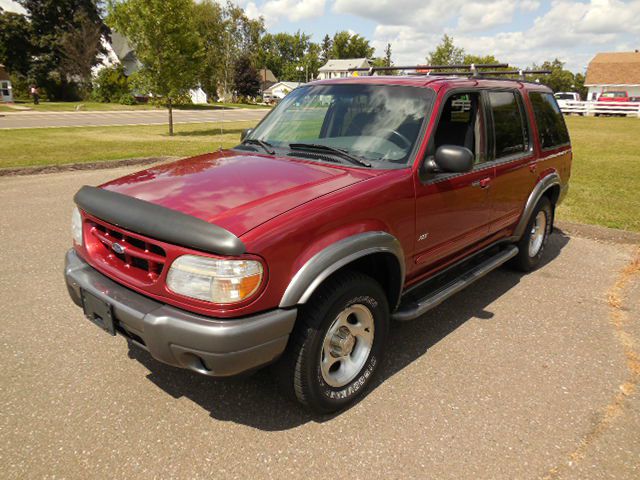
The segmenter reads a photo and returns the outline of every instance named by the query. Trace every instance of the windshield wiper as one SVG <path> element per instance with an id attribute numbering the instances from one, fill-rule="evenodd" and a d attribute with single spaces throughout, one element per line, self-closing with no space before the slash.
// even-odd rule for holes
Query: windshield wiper
<path id="1" fill-rule="evenodd" d="M 271 155 L 275 155 L 275 150 L 271 147 L 273 147 L 270 143 L 257 139 L 245 139 L 241 144 L 257 145 L 259 146 L 269 154 Z"/>
<path id="2" fill-rule="evenodd" d="M 359 157 L 355 156 L 344 150 L 338 148 L 320 144 L 302 143 L 293 143 L 288 146 L 293 150 L 319 150 L 333 153 L 352 162 L 366 167 L 371 167 L 372 165 L 368 162 Z"/>

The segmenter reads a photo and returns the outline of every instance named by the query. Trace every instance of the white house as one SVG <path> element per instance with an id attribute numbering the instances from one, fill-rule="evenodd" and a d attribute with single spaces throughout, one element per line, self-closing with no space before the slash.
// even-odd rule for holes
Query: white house
<path id="1" fill-rule="evenodd" d="M 354 72 L 349 71 L 349 69 L 356 68 L 370 68 L 371 64 L 367 58 L 356 58 L 354 59 L 334 59 L 330 60 L 323 66 L 319 70 L 318 79 L 323 80 L 333 78 L 341 78 L 353 76 Z"/>
<path id="2" fill-rule="evenodd" d="M 0 64 L 0 102 L 13 102 L 13 95 L 11 82 L 8 74 L 5 69 L 4 65 Z"/>
<path id="3" fill-rule="evenodd" d="M 630 97 L 640 97 L 640 51 L 636 50 L 631 52 L 598 53 L 591 61 L 588 66 L 585 82 L 585 86 L 588 87 L 588 95 L 587 100 L 595 100 L 603 93 L 607 91 L 626 91 Z"/>
<path id="4" fill-rule="evenodd" d="M 280 100 L 293 90 L 303 84 L 302 83 L 296 82 L 286 82 L 278 82 L 274 84 L 268 88 L 264 90 L 263 95 L 264 101 Z"/>

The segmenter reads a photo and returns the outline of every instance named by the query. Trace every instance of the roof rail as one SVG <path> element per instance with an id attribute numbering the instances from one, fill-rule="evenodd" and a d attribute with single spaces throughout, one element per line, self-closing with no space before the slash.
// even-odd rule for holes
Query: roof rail
<path id="1" fill-rule="evenodd" d="M 526 75 L 536 75 L 551 74 L 551 70 L 494 70 L 500 68 L 509 68 L 509 64 L 500 63 L 495 64 L 477 64 L 464 65 L 460 64 L 450 65 L 425 65 L 403 66 L 376 67 L 362 68 L 351 68 L 347 71 L 354 72 L 368 72 L 369 76 L 377 72 L 404 70 L 414 70 L 414 75 L 424 75 L 428 76 L 435 72 L 435 74 L 443 76 L 465 76 L 480 77 L 490 75 L 494 76 L 503 75 L 518 75 L 521 80 L 525 80 Z"/>

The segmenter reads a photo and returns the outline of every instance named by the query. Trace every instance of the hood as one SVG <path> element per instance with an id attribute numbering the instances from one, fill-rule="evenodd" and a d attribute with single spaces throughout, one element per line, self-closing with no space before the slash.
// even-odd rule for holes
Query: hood
<path id="1" fill-rule="evenodd" d="M 160 205 L 201 219 L 219 226 L 239 236 L 278 215 L 318 197 L 376 175 L 373 170 L 354 169 L 258 154 L 223 151 L 182 160 L 144 170 L 109 182 L 101 186 L 105 189 Z"/>

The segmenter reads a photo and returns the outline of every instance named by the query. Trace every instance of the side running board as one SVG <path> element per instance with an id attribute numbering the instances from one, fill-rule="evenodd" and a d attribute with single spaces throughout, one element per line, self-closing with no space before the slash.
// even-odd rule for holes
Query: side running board
<path id="1" fill-rule="evenodd" d="M 399 321 L 406 321 L 416 319 L 431 309 L 437 306 L 450 297 L 493 270 L 497 268 L 518 254 L 518 246 L 512 245 L 493 256 L 476 265 L 440 288 L 431 291 L 425 296 L 416 301 L 410 303 L 406 305 L 401 304 L 397 311 L 392 314 L 393 319 Z"/>

